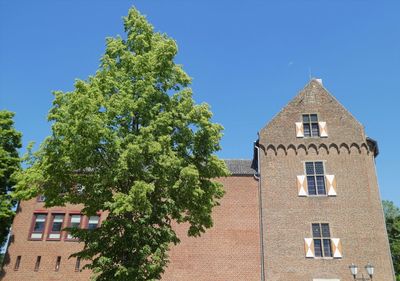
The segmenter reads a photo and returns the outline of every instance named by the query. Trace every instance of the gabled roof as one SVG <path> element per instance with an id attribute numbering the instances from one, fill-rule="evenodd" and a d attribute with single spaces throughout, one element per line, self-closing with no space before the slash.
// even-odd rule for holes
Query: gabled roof
<path id="1" fill-rule="evenodd" d="M 273 121 L 278 118 L 279 115 L 283 113 L 286 109 L 294 104 L 303 103 L 312 103 L 315 98 L 316 98 L 316 94 L 321 95 L 326 95 L 347 113 L 359 126 L 363 128 L 363 126 L 342 103 L 337 100 L 335 96 L 328 91 L 324 86 L 322 82 L 322 79 L 312 78 L 297 94 L 292 100 L 273 117 L 269 123 L 267 123 L 264 129 Z"/>
<path id="2" fill-rule="evenodd" d="M 224 160 L 228 168 L 232 175 L 253 175 L 257 172 L 255 170 L 251 168 L 252 164 L 252 160 L 242 159 L 227 159 L 225 160 Z"/>

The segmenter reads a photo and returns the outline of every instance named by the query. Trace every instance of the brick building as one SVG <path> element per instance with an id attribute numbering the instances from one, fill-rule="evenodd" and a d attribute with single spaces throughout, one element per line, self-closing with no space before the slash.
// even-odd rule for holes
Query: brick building
<path id="1" fill-rule="evenodd" d="M 374 280 L 393 281 L 394 277 L 375 169 L 375 158 L 379 153 L 377 143 L 366 136 L 363 126 L 323 87 L 320 80 L 315 79 L 310 82 L 294 99 L 259 132 L 259 139 L 254 145 L 254 160 L 225 160 L 233 176 L 219 180 L 224 184 L 226 193 L 219 206 L 214 209 L 214 227 L 199 238 L 185 237 L 186 225 L 175 226 L 182 242 L 170 251 L 171 262 L 162 279 L 169 281 L 225 281 L 229 280 L 252 281 L 346 281 L 353 280 L 348 267 L 353 263 L 360 266 L 366 276 L 363 267 L 369 262 L 375 266 Z M 81 216 L 78 206 L 44 209 L 40 198 L 21 203 L 14 221 L 11 239 L 7 252 L 2 281 L 89 280 L 90 272 L 81 270 L 83 263 L 75 258 L 68 259 L 70 254 L 79 250 L 81 245 L 61 229 L 69 224 L 89 228 L 98 227 L 105 217 L 104 213 L 88 218 Z"/>

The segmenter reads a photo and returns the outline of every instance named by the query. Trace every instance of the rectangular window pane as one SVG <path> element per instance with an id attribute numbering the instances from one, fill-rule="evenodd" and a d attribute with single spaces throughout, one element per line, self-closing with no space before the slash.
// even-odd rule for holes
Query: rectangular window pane
<path id="1" fill-rule="evenodd" d="M 309 195 L 317 195 L 316 187 L 315 178 L 314 176 L 307 176 L 308 192 Z"/>
<path id="2" fill-rule="evenodd" d="M 322 254 L 322 244 L 320 239 L 314 239 L 314 245 L 315 257 L 320 257 L 324 256 Z"/>
<path id="3" fill-rule="evenodd" d="M 88 225 L 88 229 L 96 229 L 99 221 L 99 216 L 91 216 L 89 219 Z"/>
<path id="4" fill-rule="evenodd" d="M 44 228 L 45 228 L 45 224 L 46 218 L 47 215 L 41 214 L 36 214 L 35 223 L 33 231 L 36 232 L 43 232 Z"/>
<path id="5" fill-rule="evenodd" d="M 310 125 L 308 124 L 303 124 L 304 135 L 305 137 L 309 137 L 311 136 L 311 132 Z"/>
<path id="6" fill-rule="evenodd" d="M 81 222 L 81 215 L 71 215 L 70 224 L 69 228 L 80 228 Z M 67 239 L 74 239 L 74 238 L 69 232 L 67 235 Z"/>
<path id="7" fill-rule="evenodd" d="M 319 125 L 314 123 L 312 125 L 312 136 L 316 137 L 319 136 Z"/>
<path id="8" fill-rule="evenodd" d="M 317 178 L 317 186 L 318 194 L 320 195 L 324 195 L 326 194 L 325 185 L 325 177 L 323 176 L 319 176 L 315 177 Z"/>
<path id="9" fill-rule="evenodd" d="M 53 223 L 51 231 L 54 232 L 59 232 L 61 231 L 64 218 L 64 215 L 55 215 L 53 221 Z"/>
<path id="10" fill-rule="evenodd" d="M 32 233 L 31 236 L 32 239 L 41 239 L 43 234 L 41 233 Z"/>
<path id="11" fill-rule="evenodd" d="M 305 167 L 306 165 L 306 174 L 309 175 L 314 175 L 314 163 L 312 162 L 306 162 Z"/>
<path id="12" fill-rule="evenodd" d="M 318 122 L 318 119 L 317 114 L 311 114 L 311 122 Z"/>
<path id="13" fill-rule="evenodd" d="M 321 233 L 320 226 L 319 224 L 312 224 L 313 237 L 315 238 L 319 238 L 321 237 Z"/>
<path id="14" fill-rule="evenodd" d="M 77 257 L 75 267 L 75 272 L 76 272 L 80 271 L 80 264 L 81 258 L 79 257 Z"/>
<path id="15" fill-rule="evenodd" d="M 37 256 L 37 259 L 35 265 L 35 269 L 33 270 L 38 271 L 39 271 L 41 259 L 41 256 Z"/>
<path id="16" fill-rule="evenodd" d="M 59 233 L 50 233 L 49 236 L 50 239 L 60 239 L 61 238 L 61 234 Z"/>
<path id="17" fill-rule="evenodd" d="M 325 174 L 324 173 L 324 169 L 323 162 L 315 162 L 315 173 L 321 175 Z"/>
<path id="18" fill-rule="evenodd" d="M 58 256 L 56 261 L 55 270 L 55 271 L 59 271 L 61 262 L 61 256 Z"/>
<path id="19" fill-rule="evenodd" d="M 309 123 L 310 122 L 309 115 L 303 115 L 303 123 Z"/>
<path id="20" fill-rule="evenodd" d="M 37 198 L 37 202 L 45 202 L 45 198 L 46 199 L 44 195 L 39 195 Z"/>
<path id="21" fill-rule="evenodd" d="M 80 227 L 81 219 L 81 215 L 72 215 L 71 218 L 71 226 L 69 227 L 73 227 L 78 228 Z"/>
<path id="22" fill-rule="evenodd" d="M 19 270 L 21 260 L 21 256 L 17 256 L 16 262 L 15 263 L 14 270 Z"/>
<path id="23" fill-rule="evenodd" d="M 329 224 L 327 224 L 323 223 L 322 225 L 321 223 L 322 233 L 322 234 L 324 238 L 329 238 L 330 236 L 330 231 Z"/>
<path id="24" fill-rule="evenodd" d="M 331 243 L 330 239 L 324 239 L 323 242 L 324 252 L 324 256 L 327 257 L 332 257 L 331 247 Z"/>

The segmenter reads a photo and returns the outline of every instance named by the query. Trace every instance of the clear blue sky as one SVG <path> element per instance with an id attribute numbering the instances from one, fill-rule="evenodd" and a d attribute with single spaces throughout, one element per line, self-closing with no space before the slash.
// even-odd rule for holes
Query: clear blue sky
<path id="1" fill-rule="evenodd" d="M 367 134 L 379 141 L 381 153 L 377 160 L 377 165 L 382 197 L 400 203 L 399 169 L 400 165 L 399 141 L 400 137 L 400 86 L 399 82 L 400 66 L 400 1 L 324 0 L 259 1 L 204 1 L 144 0 L 140 1 L 108 0 L 58 0 L 38 1 L 0 0 L 0 109 L 8 109 L 16 112 L 16 127 L 24 133 L 24 144 L 32 140 L 40 143 L 50 132 L 46 117 L 52 101 L 51 90 L 71 90 L 75 78 L 86 78 L 95 72 L 104 49 L 105 37 L 123 33 L 121 16 L 126 15 L 128 8 L 134 5 L 148 17 L 157 30 L 164 32 L 178 41 L 179 49 L 178 61 L 193 78 L 194 96 L 197 102 L 208 102 L 212 107 L 215 121 L 224 124 L 225 130 L 220 156 L 224 158 L 252 158 L 252 142 L 256 139 L 258 131 L 308 82 L 310 69 L 313 76 L 322 78 L 326 87 L 365 125 Z"/>

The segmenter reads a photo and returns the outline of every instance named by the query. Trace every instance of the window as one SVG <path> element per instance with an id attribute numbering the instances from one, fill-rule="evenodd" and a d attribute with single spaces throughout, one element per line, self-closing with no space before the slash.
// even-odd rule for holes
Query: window
<path id="1" fill-rule="evenodd" d="M 17 256 L 14 268 L 14 270 L 17 270 L 15 271 L 19 270 L 20 265 L 21 261 L 21 256 Z"/>
<path id="2" fill-rule="evenodd" d="M 305 168 L 307 177 L 308 195 L 326 195 L 325 181 L 325 177 L 324 166 L 323 162 L 306 162 L 305 164 Z"/>
<path id="3" fill-rule="evenodd" d="M 59 271 L 61 262 L 61 256 L 58 256 L 56 260 L 55 269 L 55 271 Z"/>
<path id="4" fill-rule="evenodd" d="M 81 226 L 82 216 L 79 214 L 72 214 L 74 215 L 70 215 L 69 226 L 71 228 L 80 228 Z M 77 238 L 73 237 L 71 233 L 68 233 L 67 235 L 67 239 L 70 240 L 76 239 Z"/>
<path id="5" fill-rule="evenodd" d="M 319 127 L 318 118 L 317 114 L 304 114 L 303 117 L 303 123 L 304 137 L 319 137 L 320 135 Z"/>
<path id="6" fill-rule="evenodd" d="M 84 186 L 81 184 L 76 184 L 75 189 L 75 190 L 78 194 L 82 194 L 85 190 L 85 186 Z"/>
<path id="7" fill-rule="evenodd" d="M 95 216 L 90 216 L 89 218 L 88 225 L 88 229 L 91 230 L 96 229 L 98 227 L 99 221 L 99 216 L 97 215 Z"/>
<path id="8" fill-rule="evenodd" d="M 52 221 L 51 228 L 48 235 L 48 239 L 51 239 L 58 240 L 61 238 L 61 234 L 64 218 L 64 214 L 53 214 L 52 217 Z"/>
<path id="9" fill-rule="evenodd" d="M 79 257 L 77 257 L 75 267 L 75 272 L 81 271 L 80 270 L 80 266 L 81 258 Z"/>
<path id="10" fill-rule="evenodd" d="M 36 262 L 35 265 L 34 271 L 39 271 L 41 259 L 41 256 L 37 256 Z"/>
<path id="11" fill-rule="evenodd" d="M 37 198 L 37 202 L 45 202 L 46 199 L 44 195 L 39 195 Z"/>
<path id="12" fill-rule="evenodd" d="M 315 257 L 332 257 L 331 237 L 330 232 L 329 224 L 325 223 L 314 223 L 313 225 L 312 223 L 312 228 L 314 244 L 314 251 Z"/>
<path id="13" fill-rule="evenodd" d="M 31 233 L 30 238 L 36 240 L 41 240 L 43 236 L 44 231 L 46 222 L 47 214 L 34 214 L 33 225 L 31 231 Z"/>

